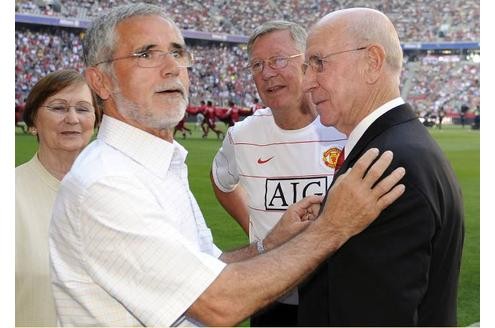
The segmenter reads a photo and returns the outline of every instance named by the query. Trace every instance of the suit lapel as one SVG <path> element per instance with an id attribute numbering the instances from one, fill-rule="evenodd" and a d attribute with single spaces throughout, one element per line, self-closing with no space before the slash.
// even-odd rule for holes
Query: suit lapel
<path id="1" fill-rule="evenodd" d="M 347 169 L 355 163 L 368 147 L 369 143 L 385 131 L 394 126 L 417 118 L 417 115 L 413 111 L 410 105 L 408 103 L 398 106 L 387 112 L 374 121 L 358 141 L 350 153 L 348 154 L 342 167 L 339 171 L 340 174 L 344 173 Z M 381 153 L 387 149 L 379 149 Z M 339 174 L 335 175 L 339 177 Z"/>

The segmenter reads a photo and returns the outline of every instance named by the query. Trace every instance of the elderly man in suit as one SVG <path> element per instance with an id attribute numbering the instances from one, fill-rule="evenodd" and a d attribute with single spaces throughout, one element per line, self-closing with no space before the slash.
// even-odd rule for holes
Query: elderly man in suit
<path id="1" fill-rule="evenodd" d="M 435 326 L 456 325 L 456 302 L 459 272 L 464 235 L 463 220 L 463 203 L 460 189 L 453 171 L 437 144 L 417 118 L 411 107 L 400 96 L 399 85 L 402 62 L 402 53 L 397 33 L 391 21 L 380 11 L 362 8 L 353 8 L 333 12 L 322 18 L 310 31 L 307 43 L 304 88 L 309 92 L 324 125 L 334 126 L 348 136 L 348 142 L 344 149 L 345 160 L 336 178 L 353 165 L 359 157 L 370 148 L 389 149 L 394 153 L 393 167 L 404 166 L 408 173 L 405 178 L 406 191 L 397 202 L 381 213 L 378 219 L 365 230 L 351 239 L 321 266 L 300 289 L 300 306 L 299 319 L 301 325 L 346 326 Z"/>

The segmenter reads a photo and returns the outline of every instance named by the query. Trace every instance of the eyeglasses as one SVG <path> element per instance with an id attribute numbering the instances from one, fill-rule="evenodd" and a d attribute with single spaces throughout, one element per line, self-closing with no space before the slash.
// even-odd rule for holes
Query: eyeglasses
<path id="1" fill-rule="evenodd" d="M 169 55 L 175 60 L 179 68 L 187 68 L 191 67 L 194 59 L 192 53 L 191 53 L 184 49 L 175 49 L 171 51 L 165 52 L 167 51 L 149 49 L 149 50 L 142 51 L 131 54 L 127 56 L 119 57 L 97 63 L 93 66 L 99 65 L 103 63 L 108 63 L 119 60 L 133 58 L 137 59 L 137 66 L 144 68 L 153 68 L 161 66 L 165 57 Z"/>
<path id="2" fill-rule="evenodd" d="M 90 104 L 86 102 L 79 102 L 74 105 L 69 105 L 69 103 L 65 101 L 56 101 L 58 102 L 47 105 L 40 106 L 48 109 L 49 111 L 62 116 L 67 114 L 70 110 L 70 108 L 74 108 L 77 114 L 85 115 L 94 114 L 94 107 Z"/>
<path id="3" fill-rule="evenodd" d="M 305 53 L 301 53 L 293 55 L 284 57 L 285 56 L 275 56 L 262 60 L 258 60 L 254 61 L 246 68 L 251 70 L 251 73 L 254 75 L 262 72 L 264 68 L 265 63 L 267 63 L 269 67 L 275 70 L 279 70 L 287 67 L 289 60 L 302 56 Z"/>
<path id="4" fill-rule="evenodd" d="M 303 72 L 305 73 L 308 67 L 311 67 L 313 71 L 319 73 L 323 72 L 323 66 L 324 62 L 328 62 L 325 58 L 344 53 L 358 51 L 363 50 L 368 48 L 368 46 L 364 46 L 366 47 L 361 47 L 354 49 L 347 50 L 331 53 L 322 57 L 318 57 L 317 55 L 309 56 L 308 61 L 303 64 Z"/>

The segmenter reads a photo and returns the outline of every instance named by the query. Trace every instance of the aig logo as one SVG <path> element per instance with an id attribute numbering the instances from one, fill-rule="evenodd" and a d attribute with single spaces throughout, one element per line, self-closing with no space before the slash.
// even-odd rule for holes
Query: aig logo
<path id="1" fill-rule="evenodd" d="M 288 206 L 296 202 L 309 195 L 324 195 L 328 187 L 326 177 L 313 177 L 309 178 L 299 178 L 277 179 L 266 179 L 265 192 L 265 210 L 286 210 Z"/>

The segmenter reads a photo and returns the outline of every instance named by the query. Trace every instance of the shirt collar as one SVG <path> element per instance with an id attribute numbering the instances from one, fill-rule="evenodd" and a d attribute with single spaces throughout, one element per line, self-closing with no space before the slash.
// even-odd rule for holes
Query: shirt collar
<path id="1" fill-rule="evenodd" d="M 135 161 L 139 163 L 160 177 L 165 177 L 172 162 L 175 164 L 184 163 L 188 152 L 179 144 L 175 140 L 171 143 L 121 121 L 103 114 L 103 118 L 96 138 L 116 149 Z"/>
<path id="2" fill-rule="evenodd" d="M 352 131 L 348 137 L 348 140 L 345 146 L 345 154 L 350 154 L 353 148 L 371 124 L 381 116 L 390 110 L 405 103 L 405 101 L 400 97 L 398 97 L 384 104 L 373 111 L 364 118 Z"/>

